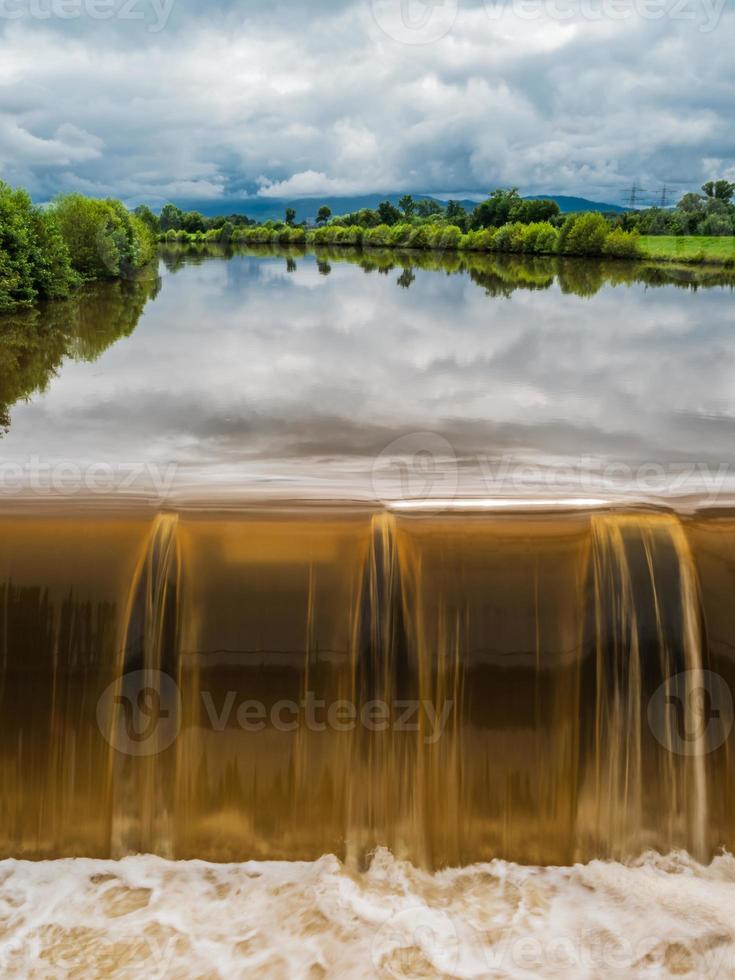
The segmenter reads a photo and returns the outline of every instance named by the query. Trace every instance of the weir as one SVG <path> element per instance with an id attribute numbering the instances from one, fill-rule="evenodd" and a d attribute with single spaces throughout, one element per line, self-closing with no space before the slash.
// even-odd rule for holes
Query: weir
<path id="1" fill-rule="evenodd" d="M 723 511 L 686 517 L 658 510 L 419 514 L 315 507 L 167 514 L 7 516 L 0 518 L 0 853 L 14 857 L 115 856 L 138 852 L 215 860 L 312 859 L 328 851 L 359 865 L 377 844 L 432 868 L 494 858 L 553 865 L 683 847 L 701 859 L 734 842 L 735 795 L 732 734 L 735 632 L 735 518 Z"/>

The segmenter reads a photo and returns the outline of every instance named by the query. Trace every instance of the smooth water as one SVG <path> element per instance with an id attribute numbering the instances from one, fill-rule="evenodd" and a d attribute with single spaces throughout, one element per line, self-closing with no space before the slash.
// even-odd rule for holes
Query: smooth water
<path id="1" fill-rule="evenodd" d="M 215 497 L 407 499 L 470 497 L 552 498 L 623 495 L 655 500 L 692 494 L 712 504 L 730 493 L 735 399 L 735 302 L 727 276 L 710 270 L 612 263 L 381 253 L 268 254 L 205 255 L 176 251 L 163 257 L 161 280 L 96 287 L 76 301 L 4 321 L 0 329 L 0 413 L 10 428 L 0 442 L 3 497 L 30 489 L 38 495 L 103 496 L 111 492 L 210 502 Z"/>

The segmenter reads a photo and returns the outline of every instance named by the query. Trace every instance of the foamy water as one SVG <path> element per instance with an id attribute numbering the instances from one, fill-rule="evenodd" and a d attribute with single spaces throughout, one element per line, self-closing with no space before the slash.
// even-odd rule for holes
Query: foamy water
<path id="1" fill-rule="evenodd" d="M 630 865 L 597 861 L 568 868 L 531 868 L 498 861 L 430 874 L 378 851 L 368 872 L 352 874 L 332 855 L 313 862 L 254 862 L 220 865 L 197 861 L 173 862 L 150 856 L 129 857 L 119 861 L 74 859 L 35 863 L 11 860 L 0 862 L 0 970 L 4 977 L 230 978 L 235 977 L 537 977 L 664 976 L 729 977 L 735 975 L 735 859 L 724 854 L 705 868 L 681 853 L 663 857 L 651 854 Z"/>

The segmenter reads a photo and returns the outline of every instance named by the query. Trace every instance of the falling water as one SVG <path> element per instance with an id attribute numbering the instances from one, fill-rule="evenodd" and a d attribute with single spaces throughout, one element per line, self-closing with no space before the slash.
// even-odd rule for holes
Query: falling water
<path id="1" fill-rule="evenodd" d="M 630 858 L 647 848 L 685 848 L 701 859 L 733 841 L 732 714 L 735 521 L 726 514 L 704 514 L 688 519 L 656 511 L 412 514 L 316 508 L 159 515 L 14 516 L 0 519 L 0 787 L 0 847 L 5 856 L 110 856 L 149 851 L 167 857 L 313 859 L 328 851 L 358 864 L 379 844 L 431 868 L 499 857 L 524 863 L 567 864 L 596 857 Z"/>

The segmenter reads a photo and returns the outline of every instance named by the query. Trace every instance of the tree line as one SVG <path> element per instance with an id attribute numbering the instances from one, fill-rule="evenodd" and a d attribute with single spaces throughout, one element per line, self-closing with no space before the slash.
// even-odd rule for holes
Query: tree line
<path id="1" fill-rule="evenodd" d="M 720 237 L 735 235 L 735 183 L 723 179 L 705 182 L 700 193 L 692 192 L 684 194 L 674 209 L 654 207 L 626 213 L 621 219 L 621 226 L 628 230 L 636 230 L 643 235 L 704 236 Z"/>
<path id="2" fill-rule="evenodd" d="M 131 278 L 156 258 L 157 234 L 155 226 L 130 211 L 119 201 L 111 199 L 99 200 L 76 194 L 61 195 L 46 209 L 34 205 L 28 193 L 0 182 L 0 313 L 32 305 L 37 301 L 65 298 L 82 282 L 103 279 Z"/>
<path id="3" fill-rule="evenodd" d="M 45 300 L 65 297 L 82 282 L 99 279 L 132 278 L 155 259 L 157 242 L 318 245 L 481 251 L 537 254 L 639 256 L 639 235 L 732 235 L 735 227 L 735 185 L 725 179 L 705 183 L 700 193 L 686 193 L 674 209 L 655 208 L 606 216 L 595 211 L 563 216 L 554 200 L 523 199 L 516 188 L 497 189 L 468 212 L 459 201 L 449 201 L 444 208 L 437 200 L 404 195 L 396 205 L 387 200 L 376 206 L 337 216 L 324 204 L 318 209 L 315 226 L 297 222 L 294 208 L 285 209 L 284 220 L 258 223 L 241 213 L 210 217 L 166 203 L 158 216 L 145 204 L 131 212 L 120 201 L 65 194 L 43 209 L 33 204 L 27 192 L 0 182 L 0 313 Z"/>
<path id="4" fill-rule="evenodd" d="M 586 212 L 564 217 L 558 214 L 558 206 L 552 201 L 523 201 L 524 208 L 515 208 L 514 192 L 498 192 L 476 210 L 480 216 L 459 224 L 454 223 L 460 216 L 434 215 L 417 220 L 386 202 L 369 215 L 362 211 L 332 219 L 320 209 L 318 227 L 311 228 L 288 221 L 234 226 L 222 225 L 205 233 L 170 229 L 160 235 L 161 240 L 168 243 L 256 245 L 269 244 L 304 246 L 328 245 L 367 248 L 394 248 L 473 251 L 544 255 L 606 256 L 620 258 L 634 258 L 640 255 L 639 234 L 613 225 L 599 212 Z M 547 213 L 549 218 L 538 218 Z"/>
<path id="5" fill-rule="evenodd" d="M 510 226 L 549 224 L 560 233 L 568 224 L 570 216 L 562 214 L 557 203 L 550 199 L 523 199 L 516 188 L 494 190 L 487 198 L 468 211 L 459 201 L 449 201 L 445 207 L 434 199 L 404 195 L 396 205 L 387 199 L 377 206 L 335 216 L 328 205 L 319 206 L 314 224 L 305 221 L 297 222 L 295 208 L 285 208 L 283 220 L 257 222 L 244 215 L 206 217 L 196 211 L 184 211 L 171 204 L 165 205 L 158 220 L 148 208 L 143 209 L 161 238 L 170 241 L 278 241 L 289 241 L 291 229 L 295 243 L 302 239 L 298 229 L 305 231 L 308 242 L 319 228 L 359 228 L 358 237 L 369 243 L 367 232 L 373 229 L 398 226 L 429 229 L 415 235 L 418 248 L 424 238 L 438 237 L 437 229 L 447 226 L 458 229 L 462 235 Z M 701 193 L 686 193 L 674 209 L 657 208 L 604 215 L 610 231 L 637 232 L 642 235 L 732 235 L 735 230 L 735 185 L 725 180 L 704 183 Z M 615 241 L 622 245 L 623 240 L 617 235 Z M 329 234 L 340 236 L 341 232 L 336 231 Z"/>

